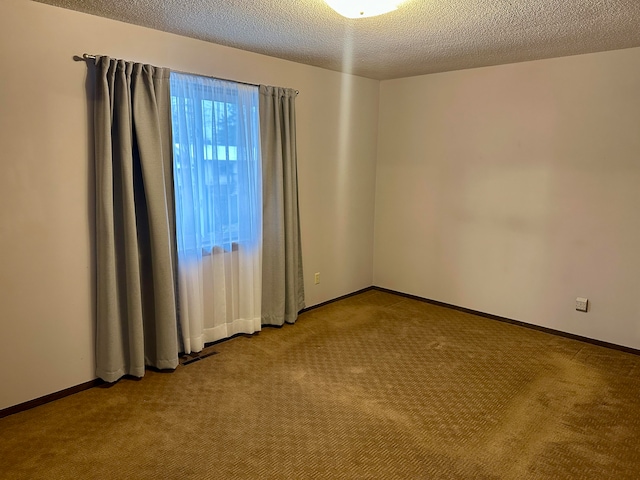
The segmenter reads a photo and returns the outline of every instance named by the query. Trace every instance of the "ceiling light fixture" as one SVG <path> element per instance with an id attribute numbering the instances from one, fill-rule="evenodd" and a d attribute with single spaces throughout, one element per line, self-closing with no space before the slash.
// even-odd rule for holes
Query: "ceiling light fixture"
<path id="1" fill-rule="evenodd" d="M 341 15 L 348 18 L 362 18 L 375 16 L 387 13 L 397 9 L 398 6 L 407 0 L 324 0 L 328 5 Z"/>

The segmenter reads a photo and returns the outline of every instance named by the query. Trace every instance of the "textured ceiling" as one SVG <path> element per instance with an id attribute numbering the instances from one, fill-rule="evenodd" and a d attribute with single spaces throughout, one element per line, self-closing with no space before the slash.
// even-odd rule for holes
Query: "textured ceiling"
<path id="1" fill-rule="evenodd" d="M 376 79 L 386 79 L 483 66 L 640 46 L 640 0 L 408 0 L 395 11 L 383 16 L 353 20 L 342 18 L 321 0 L 35 0 L 45 3 L 281 58 Z"/>

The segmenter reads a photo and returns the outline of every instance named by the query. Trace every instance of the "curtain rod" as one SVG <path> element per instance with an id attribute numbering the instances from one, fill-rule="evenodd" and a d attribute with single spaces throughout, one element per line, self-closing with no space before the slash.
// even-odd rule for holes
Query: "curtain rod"
<path id="1" fill-rule="evenodd" d="M 181 73 L 191 75 L 195 75 L 207 77 L 212 78 L 219 80 L 237 83 L 250 86 L 259 87 L 259 85 L 251 83 L 234 80 L 217 77 L 213 77 L 211 76 L 194 74 L 189 72 L 176 71 L 177 73 Z M 94 60 L 98 57 L 96 55 L 84 53 L 82 56 L 82 60 Z M 296 95 L 298 95 L 300 91 L 295 90 Z"/>

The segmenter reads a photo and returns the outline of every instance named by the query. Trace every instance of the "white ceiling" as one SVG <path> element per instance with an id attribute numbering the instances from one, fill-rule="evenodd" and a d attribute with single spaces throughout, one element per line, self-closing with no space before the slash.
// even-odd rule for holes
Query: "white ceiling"
<path id="1" fill-rule="evenodd" d="M 45 3 L 268 55 L 381 80 L 460 69 L 640 46 L 640 0 L 408 0 L 396 11 L 383 16 L 353 20 L 342 18 L 321 0 L 35 0 Z"/>

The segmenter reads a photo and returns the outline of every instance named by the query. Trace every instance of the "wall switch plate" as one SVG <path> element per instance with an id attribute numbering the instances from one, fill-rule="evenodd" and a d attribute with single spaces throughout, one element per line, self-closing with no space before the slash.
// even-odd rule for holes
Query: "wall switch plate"
<path id="1" fill-rule="evenodd" d="M 588 308 L 588 300 L 587 298 L 577 297 L 576 300 L 576 310 L 579 311 L 583 312 L 587 312 Z"/>
<path id="2" fill-rule="evenodd" d="M 315 284 L 319 284 L 320 282 L 320 273 L 318 272 L 316 272 L 314 276 L 314 282 Z"/>

